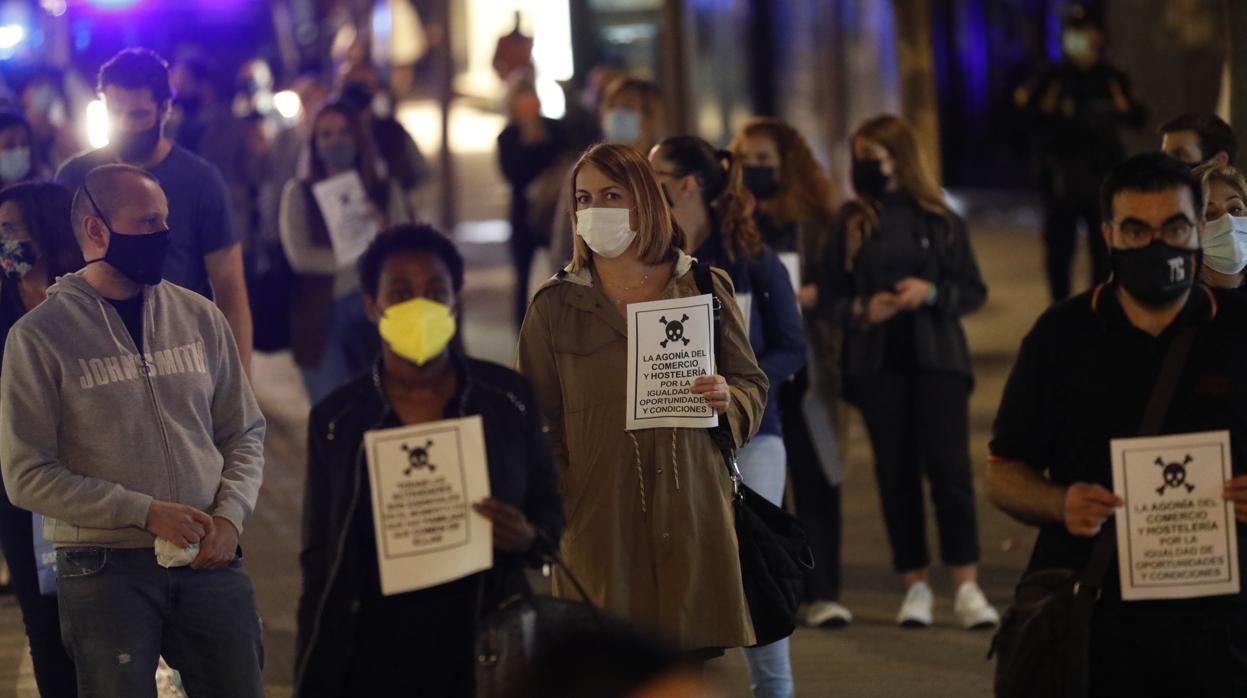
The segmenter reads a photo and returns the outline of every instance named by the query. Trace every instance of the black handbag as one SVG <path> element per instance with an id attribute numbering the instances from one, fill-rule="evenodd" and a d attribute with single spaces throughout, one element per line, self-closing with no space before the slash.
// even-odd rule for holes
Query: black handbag
<path id="1" fill-rule="evenodd" d="M 580 583 L 556 554 L 546 553 L 547 562 L 560 567 L 576 589 L 583 602 L 533 594 L 531 590 L 503 601 L 498 607 L 478 619 L 475 645 L 474 692 L 475 698 L 495 698 L 512 695 L 516 681 L 522 677 L 541 648 L 560 633 L 571 630 L 604 625 L 604 616 L 591 602 Z M 478 607 L 484 596 L 484 582 L 479 590 Z"/>
<path id="2" fill-rule="evenodd" d="M 1086 567 L 1081 571 L 1061 568 L 1043 569 L 1025 575 L 1017 585 L 1013 604 L 1006 612 L 987 657 L 996 657 L 995 690 L 996 698 L 1086 698 L 1088 690 L 1091 619 L 1104 577 L 1117 551 L 1115 530 L 1111 518 L 1098 535 Z M 1140 436 L 1156 435 L 1160 430 L 1195 335 L 1195 328 L 1186 328 L 1174 337 L 1152 391 L 1139 431 Z"/>
<path id="3" fill-rule="evenodd" d="M 734 441 L 727 426 L 721 424 L 709 430 L 721 452 L 733 486 L 733 506 L 743 586 L 758 646 L 769 644 L 790 636 L 796 628 L 799 607 L 802 600 L 805 576 L 815 563 L 802 526 L 798 519 L 767 500 L 744 484 L 736 460 Z M 721 344 L 721 300 L 714 292 L 710 266 L 695 263 L 692 271 L 699 290 L 713 297 L 716 355 Z"/>

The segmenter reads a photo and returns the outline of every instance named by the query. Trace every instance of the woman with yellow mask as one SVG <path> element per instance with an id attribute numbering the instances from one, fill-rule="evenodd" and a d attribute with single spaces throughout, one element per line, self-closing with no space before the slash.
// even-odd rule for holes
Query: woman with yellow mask
<path id="1" fill-rule="evenodd" d="M 314 409 L 310 419 L 307 485 L 304 502 L 302 566 L 303 592 L 299 603 L 295 687 L 299 696 L 421 695 L 472 696 L 475 622 L 504 600 L 527 591 L 524 567 L 541 563 L 543 554 L 556 548 L 564 523 L 556 474 L 538 410 L 526 380 L 507 368 L 466 357 L 457 332 L 465 264 L 452 242 L 429 225 L 401 225 L 382 232 L 359 260 L 359 276 L 368 316 L 377 324 L 384 349 L 372 372 L 340 387 Z M 495 565 L 488 571 L 419 591 L 383 596 L 380 584 L 369 481 L 362 448 L 365 432 L 475 415 L 483 420 L 491 496 L 473 507 L 492 522 Z"/>

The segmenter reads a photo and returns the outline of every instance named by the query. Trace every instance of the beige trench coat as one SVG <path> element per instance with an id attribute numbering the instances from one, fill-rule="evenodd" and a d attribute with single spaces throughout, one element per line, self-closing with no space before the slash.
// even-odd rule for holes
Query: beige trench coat
<path id="1" fill-rule="evenodd" d="M 658 631 L 686 650 L 748 646 L 756 642 L 742 586 L 729 478 L 720 455 L 707 430 L 662 428 L 631 432 L 636 444 L 626 431 L 626 320 L 593 282 L 591 271 L 565 272 L 542 287 L 529 308 L 520 336 L 518 366 L 536 390 L 561 478 L 567 527 L 561 546 L 562 555 L 594 603 L 620 617 Z M 722 338 L 718 351 L 718 373 L 727 379 L 733 398 L 726 417 L 738 447 L 757 432 L 769 384 L 755 361 L 727 275 L 716 268 L 713 276 L 722 304 Z M 661 295 L 663 299 L 698 295 L 689 257 L 681 252 L 674 277 Z M 568 580 L 555 576 L 555 593 L 574 599 L 575 593 Z"/>

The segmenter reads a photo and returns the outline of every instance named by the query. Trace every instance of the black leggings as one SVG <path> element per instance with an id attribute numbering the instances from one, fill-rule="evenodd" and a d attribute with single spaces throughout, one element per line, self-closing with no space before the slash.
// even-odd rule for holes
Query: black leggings
<path id="1" fill-rule="evenodd" d="M 0 503 L 0 545 L 11 570 L 14 588 L 21 611 L 29 643 L 35 677 L 40 695 L 44 698 L 71 698 L 77 695 L 76 671 L 62 643 L 57 600 L 56 595 L 40 595 L 33 546 L 32 513 L 12 507 L 5 497 Z"/>
<path id="2" fill-rule="evenodd" d="M 815 558 L 815 567 L 806 574 L 805 594 L 807 602 L 838 601 L 841 587 L 841 542 L 842 536 L 841 491 L 839 485 L 832 485 L 827 477 L 812 439 L 810 429 L 803 411 L 804 398 L 809 384 L 807 372 L 804 368 L 791 379 L 780 384 L 778 400 L 782 417 L 782 427 L 795 508 L 805 530 L 807 541 Z M 832 425 L 826 424 L 818 427 L 830 429 Z"/>
<path id="3" fill-rule="evenodd" d="M 969 378 L 956 374 L 919 371 L 906 373 L 886 372 L 854 381 L 854 389 L 874 450 L 876 477 L 895 570 L 901 573 L 924 569 L 930 565 L 926 542 L 924 503 L 922 481 L 924 472 L 929 482 L 937 520 L 941 558 L 947 566 L 972 565 L 980 559 L 968 443 Z"/>

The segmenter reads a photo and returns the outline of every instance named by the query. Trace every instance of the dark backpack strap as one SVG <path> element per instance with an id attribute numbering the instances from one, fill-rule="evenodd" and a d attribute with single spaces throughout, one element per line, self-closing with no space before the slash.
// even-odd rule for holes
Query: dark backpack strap
<path id="1" fill-rule="evenodd" d="M 1196 326 L 1189 326 L 1179 331 L 1171 343 L 1155 383 L 1138 432 L 1138 436 L 1153 436 L 1160 432 L 1191 348 L 1197 331 Z M 1090 557 L 1081 577 L 1081 584 L 1086 587 L 1099 589 L 1116 549 L 1116 535 L 1111 520 L 1098 535 Z"/>

